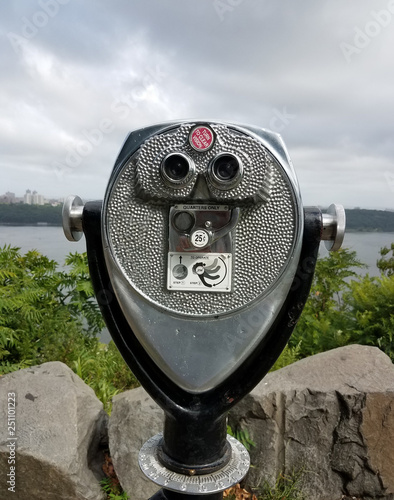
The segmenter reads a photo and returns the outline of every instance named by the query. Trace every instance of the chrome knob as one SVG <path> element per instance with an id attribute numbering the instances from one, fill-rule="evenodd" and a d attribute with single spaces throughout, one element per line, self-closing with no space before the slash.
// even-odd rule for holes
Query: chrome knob
<path id="1" fill-rule="evenodd" d="M 83 234 L 83 226 L 82 222 L 84 205 L 82 199 L 78 196 L 72 195 L 68 196 L 64 203 L 62 212 L 63 230 L 66 237 L 69 241 L 76 242 L 80 240 Z"/>
<path id="2" fill-rule="evenodd" d="M 327 212 L 322 214 L 323 229 L 322 236 L 322 240 L 324 240 L 326 248 L 330 251 L 337 251 L 342 245 L 344 238 L 346 223 L 346 217 L 343 205 L 331 204 L 328 209 Z"/>

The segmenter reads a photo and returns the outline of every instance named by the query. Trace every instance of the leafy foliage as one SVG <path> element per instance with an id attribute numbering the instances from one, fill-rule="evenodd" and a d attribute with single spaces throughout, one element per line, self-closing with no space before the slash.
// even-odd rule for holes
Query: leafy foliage
<path id="1" fill-rule="evenodd" d="M 111 479 L 112 478 L 107 477 L 100 481 L 101 487 L 103 491 L 107 494 L 107 498 L 113 500 L 129 500 L 130 497 L 123 491 L 121 489 L 120 485 L 113 486 L 115 485 Z"/>
<path id="2" fill-rule="evenodd" d="M 377 262 L 377 266 L 384 275 L 389 276 L 394 275 L 394 243 L 392 243 L 390 247 L 383 247 L 380 251 L 380 258 Z M 391 256 L 389 255 L 391 251 Z"/>
<path id="3" fill-rule="evenodd" d="M 291 349 L 297 349 L 297 356 L 301 358 L 348 344 L 350 340 L 350 334 L 349 330 L 350 324 L 349 317 L 351 313 L 348 303 L 345 299 L 345 293 L 350 289 L 349 278 L 358 277 L 355 269 L 365 267 L 356 257 L 356 252 L 341 248 L 338 252 L 331 253 L 329 256 L 318 260 L 316 266 L 316 270 L 310 295 L 303 312 L 289 343 Z"/>
<path id="4" fill-rule="evenodd" d="M 76 254 L 67 260 L 71 268 L 70 272 L 58 271 L 56 262 L 51 260 L 34 250 L 28 252 L 22 256 L 18 248 L 4 247 L 0 252 L 0 360 L 4 366 L 39 364 L 45 361 L 57 360 L 67 362 L 76 351 L 91 346 L 95 340 L 94 335 L 102 329 L 104 325 L 96 303 L 93 299 L 93 295 L 86 268 L 84 273 L 77 271 L 81 257 Z"/>
<path id="5" fill-rule="evenodd" d="M 301 347 L 302 341 L 300 340 L 298 344 L 293 347 L 287 344 L 279 357 L 273 366 L 270 371 L 275 371 L 291 364 L 301 359 L 302 356 L 301 351 Z"/>
<path id="6" fill-rule="evenodd" d="M 34 250 L 21 255 L 18 248 L 6 246 L 0 249 L 0 375 L 22 368 L 50 361 L 62 361 L 70 367 L 93 388 L 108 410 L 110 410 L 110 399 L 119 391 L 138 385 L 137 381 L 124 362 L 113 343 L 106 346 L 99 343 L 97 336 L 103 329 L 104 323 L 93 293 L 92 285 L 89 277 L 86 253 L 82 254 L 69 254 L 66 260 L 67 270 L 58 270 L 58 264 Z"/>
<path id="7" fill-rule="evenodd" d="M 248 451 L 250 451 L 251 447 L 255 447 L 257 445 L 256 444 L 252 439 L 247 429 L 237 429 L 233 430 L 230 425 L 227 425 L 227 434 L 228 434 L 234 437 L 240 442 L 241 442 Z"/>
<path id="8" fill-rule="evenodd" d="M 103 402 L 104 408 L 110 415 L 112 407 L 111 399 L 118 393 L 131 388 L 137 387 L 139 383 L 123 360 L 112 340 L 108 345 L 102 344 L 98 344 L 96 350 L 84 350 L 73 362 L 71 367 L 75 372 L 81 378 L 95 391 L 97 397 Z"/>
<path id="9" fill-rule="evenodd" d="M 352 328 L 350 338 L 352 342 L 379 347 L 384 352 L 394 361 L 394 276 L 392 273 L 389 277 L 383 275 L 379 278 L 373 278 L 366 276 L 361 282 L 353 282 L 351 287 L 352 293 L 348 298 L 349 302 L 352 306 Z"/>
<path id="10" fill-rule="evenodd" d="M 264 483 L 261 493 L 258 497 L 258 500 L 304 500 L 305 498 L 302 492 L 302 484 L 301 484 L 304 473 L 303 469 L 288 474 L 280 474 L 273 488 L 268 483 Z"/>
<path id="11" fill-rule="evenodd" d="M 357 269 L 367 267 L 358 260 L 355 252 L 343 249 L 317 261 L 314 279 L 309 298 L 291 339 L 272 369 L 273 370 L 283 367 L 305 357 L 334 348 L 355 343 L 378 347 L 394 360 L 394 242 L 390 247 L 381 249 L 380 253 L 381 257 L 377 263 L 382 275 L 378 278 L 368 276 L 360 277 L 357 273 Z"/>

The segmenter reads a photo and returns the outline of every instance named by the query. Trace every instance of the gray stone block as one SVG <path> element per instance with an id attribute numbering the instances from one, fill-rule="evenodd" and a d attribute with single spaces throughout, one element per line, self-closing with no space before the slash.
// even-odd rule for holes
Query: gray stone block
<path id="1" fill-rule="evenodd" d="M 256 488 L 268 481 L 272 486 L 280 473 L 288 474 L 303 469 L 302 486 L 306 500 L 339 500 L 345 498 L 394 500 L 394 367 L 389 358 L 377 348 L 355 345 L 337 349 L 308 358 L 266 376 L 261 383 L 232 410 L 229 419 L 232 428 L 247 429 L 256 446 L 251 449 L 252 466 L 246 480 L 246 486 Z M 163 412 L 141 387 L 115 396 L 109 428 L 110 447 L 115 469 L 122 485 L 133 500 L 147 500 L 158 488 L 143 476 L 138 467 L 138 452 L 145 441 L 163 429 Z"/>
<path id="2" fill-rule="evenodd" d="M 342 495 L 366 499 L 394 499 L 394 367 L 389 358 L 377 348 L 354 345 L 330 351 L 307 358 L 276 372 L 271 373 L 231 412 L 230 423 L 235 427 L 246 428 L 257 446 L 251 450 L 252 467 L 247 479 L 248 487 L 259 487 L 266 480 L 272 485 L 279 473 L 303 469 L 303 489 L 309 500 L 341 500 Z"/>
<path id="3" fill-rule="evenodd" d="M 138 455 L 141 447 L 147 440 L 158 433 L 163 431 L 164 419 L 164 413 L 150 397 L 143 388 L 141 387 L 119 394 L 113 398 L 113 407 L 109 424 L 109 446 L 113 464 L 119 480 L 123 488 L 133 500 L 148 500 L 159 488 L 140 471 L 138 464 Z"/>
<path id="4" fill-rule="evenodd" d="M 102 456 L 98 449 L 101 440 L 106 438 L 107 415 L 92 390 L 64 364 L 59 362 L 49 362 L 0 377 L 0 498 L 6 500 L 10 499 L 27 500 L 99 500 L 105 498 L 99 484 Z M 15 436 L 11 436 L 7 424 L 7 396 L 10 392 L 16 394 L 16 403 Z M 10 484 L 6 474 L 10 472 L 10 445 L 16 437 L 15 493 L 9 490 Z"/>

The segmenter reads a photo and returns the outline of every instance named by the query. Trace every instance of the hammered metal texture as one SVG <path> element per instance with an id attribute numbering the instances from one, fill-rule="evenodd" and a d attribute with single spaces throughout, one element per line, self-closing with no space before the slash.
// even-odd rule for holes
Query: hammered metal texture
<path id="1" fill-rule="evenodd" d="M 208 151 L 203 153 L 195 151 L 188 143 L 188 136 L 194 124 L 183 124 L 177 129 L 169 133 L 157 135 L 147 140 L 141 149 L 136 168 L 137 187 L 146 198 L 162 200 L 184 200 L 189 198 L 194 186 L 198 174 L 206 174 L 209 162 L 218 154 L 224 152 L 236 154 L 243 163 L 244 173 L 239 185 L 228 191 L 215 188 L 210 182 L 207 175 L 206 179 L 213 199 L 224 202 L 239 200 L 240 201 L 260 195 L 264 197 L 269 188 L 270 177 L 266 175 L 267 165 L 266 151 L 260 143 L 253 138 L 230 129 L 222 125 L 210 125 L 216 135 L 215 145 Z M 167 154 L 180 152 L 191 158 L 195 164 L 196 170 L 187 186 L 174 190 L 163 183 L 160 173 L 160 164 Z"/>
<path id="2" fill-rule="evenodd" d="M 168 239 L 168 220 L 169 206 L 157 204 L 157 197 L 163 196 L 167 201 L 169 189 L 160 178 L 159 167 L 154 158 L 165 156 L 169 151 L 168 143 L 159 135 L 147 141 L 121 172 L 115 182 L 107 204 L 106 223 L 111 251 L 115 260 L 133 288 L 148 299 L 166 310 L 187 315 L 217 315 L 243 308 L 266 293 L 284 270 L 292 251 L 296 231 L 294 195 L 289 180 L 281 167 L 266 149 L 260 144 L 252 146 L 261 153 L 253 160 L 253 167 L 248 176 L 250 186 L 241 184 L 234 189 L 234 197 L 250 197 L 263 187 L 266 177 L 270 177 L 271 188 L 265 202 L 245 204 L 241 209 L 240 219 L 233 233 L 235 251 L 233 273 L 233 290 L 229 293 L 214 293 L 171 291 L 166 290 Z M 234 135 L 230 129 L 226 137 L 226 127 L 218 126 L 214 130 L 226 145 L 220 146 L 218 140 L 214 147 L 215 152 L 195 153 L 197 170 L 206 169 L 211 155 L 228 150 Z M 137 165 L 139 184 L 144 186 L 144 191 L 155 193 L 156 202 L 144 201 L 138 198 L 138 189 L 136 185 L 136 165 Z M 181 126 L 175 136 L 183 139 L 174 139 L 170 147 L 175 149 L 184 139 L 189 127 Z M 257 139 L 241 137 L 243 141 L 258 143 Z M 219 194 L 224 197 L 230 196 L 233 189 Z M 244 154 L 237 148 L 237 156 Z M 211 200 L 217 202 L 217 196 Z M 148 152 L 144 149 L 149 145 Z"/>

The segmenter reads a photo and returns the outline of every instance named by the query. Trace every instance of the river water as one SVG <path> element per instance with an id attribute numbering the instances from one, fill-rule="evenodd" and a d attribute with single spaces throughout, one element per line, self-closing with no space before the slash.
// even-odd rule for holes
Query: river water
<path id="1" fill-rule="evenodd" d="M 78 242 L 69 242 L 65 237 L 61 227 L 43 226 L 0 226 L 0 247 L 7 245 L 20 247 L 22 253 L 32 249 L 35 249 L 62 265 L 67 254 L 71 252 L 82 252 L 86 251 L 86 245 L 84 237 Z M 394 233 L 360 233 L 346 233 L 343 246 L 356 251 L 359 259 L 369 267 L 365 270 L 357 270 L 361 274 L 368 273 L 373 276 L 379 275 L 379 271 L 375 263 L 379 257 L 379 251 L 381 247 L 391 245 L 394 241 Z M 104 330 L 101 336 L 102 342 L 108 342 L 110 338 L 108 331 Z M 323 243 L 321 246 L 321 256 L 326 256 L 328 253 Z"/>
<path id="2" fill-rule="evenodd" d="M 32 249 L 36 249 L 51 259 L 55 260 L 62 265 L 67 254 L 71 252 L 81 252 L 86 251 L 86 245 L 84 237 L 78 242 L 69 242 L 65 237 L 61 227 L 45 226 L 0 226 L 0 246 L 9 245 L 20 247 L 22 252 L 25 252 Z M 371 275 L 378 275 L 379 273 L 375 263 L 379 257 L 379 251 L 381 247 L 391 245 L 394 241 L 394 233 L 368 233 L 358 232 L 356 233 L 346 233 L 343 246 L 356 251 L 358 257 L 361 261 L 369 266 L 367 272 Z M 322 243 L 321 252 L 322 256 L 329 255 Z"/>

